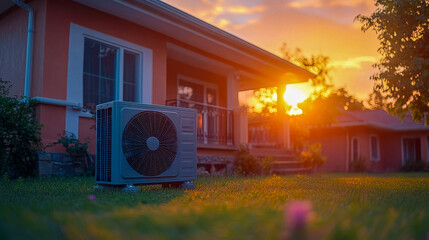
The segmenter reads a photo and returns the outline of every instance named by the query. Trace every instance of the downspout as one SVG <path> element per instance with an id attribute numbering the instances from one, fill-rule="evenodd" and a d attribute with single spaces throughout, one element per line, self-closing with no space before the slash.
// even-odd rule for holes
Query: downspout
<path id="1" fill-rule="evenodd" d="M 34 10 L 30 5 L 26 4 L 19 0 L 13 0 L 14 3 L 20 7 L 23 8 L 29 12 L 28 19 L 27 38 L 26 59 L 25 76 L 24 93 L 24 97 L 30 97 L 31 78 L 32 74 L 32 65 L 33 53 L 34 31 Z"/>

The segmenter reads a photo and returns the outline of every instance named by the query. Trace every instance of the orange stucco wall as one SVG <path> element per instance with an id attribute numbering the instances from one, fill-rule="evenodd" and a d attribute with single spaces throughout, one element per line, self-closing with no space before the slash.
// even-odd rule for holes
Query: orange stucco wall
<path id="1" fill-rule="evenodd" d="M 12 85 L 10 92 L 11 96 L 16 95 L 24 95 L 24 89 L 25 62 L 26 54 L 26 47 L 28 14 L 25 10 L 15 7 L 9 10 L 9 14 L 0 17 L 0 77 L 5 81 L 10 81 Z"/>
<path id="2" fill-rule="evenodd" d="M 333 131 L 328 132 L 324 130 L 311 131 L 311 135 L 310 138 L 313 143 L 317 142 L 321 143 L 322 147 L 322 156 L 326 156 L 327 160 L 320 169 L 322 171 L 334 171 L 341 172 L 346 171 L 346 135 L 344 129 L 330 129 Z"/>
<path id="3" fill-rule="evenodd" d="M 96 144 L 96 138 L 95 140 L 96 132 L 96 128 L 94 119 L 80 117 L 79 120 L 79 139 L 84 142 L 88 142 L 88 148 L 91 152 L 95 152 Z"/>

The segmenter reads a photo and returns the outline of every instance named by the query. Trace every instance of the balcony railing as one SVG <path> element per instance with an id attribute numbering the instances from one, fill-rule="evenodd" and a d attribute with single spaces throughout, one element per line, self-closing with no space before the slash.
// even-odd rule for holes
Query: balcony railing
<path id="1" fill-rule="evenodd" d="M 284 125 L 282 121 L 277 119 L 271 118 L 261 118 L 259 119 L 255 119 L 249 120 L 248 125 L 248 131 L 249 145 L 253 147 L 260 148 L 278 148 L 282 146 L 283 141 L 282 137 L 283 129 Z"/>
<path id="2" fill-rule="evenodd" d="M 199 143 L 207 144 L 226 145 L 233 145 L 234 140 L 233 127 L 233 111 L 223 107 L 215 106 L 187 100 L 175 99 L 165 101 L 167 106 L 174 106 L 188 108 L 192 108 L 197 110 L 197 139 Z"/>

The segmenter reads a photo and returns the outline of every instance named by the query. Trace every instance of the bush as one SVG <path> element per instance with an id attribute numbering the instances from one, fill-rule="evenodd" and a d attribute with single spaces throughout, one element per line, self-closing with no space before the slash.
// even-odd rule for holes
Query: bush
<path id="1" fill-rule="evenodd" d="M 421 161 L 406 161 L 404 166 L 402 168 L 403 171 L 423 171 L 426 165 L 425 162 Z"/>
<path id="2" fill-rule="evenodd" d="M 76 135 L 70 132 L 65 132 L 61 135 L 59 135 L 59 139 L 55 142 L 48 145 L 47 147 L 51 147 L 60 144 L 64 147 L 72 160 L 74 165 L 75 171 L 88 175 L 94 175 L 95 171 L 95 164 L 92 160 L 88 152 L 88 142 L 81 142 L 77 139 Z"/>
<path id="3" fill-rule="evenodd" d="M 319 143 L 314 143 L 316 144 L 309 145 L 307 150 L 302 152 L 301 153 L 298 157 L 298 160 L 303 162 L 304 167 L 311 167 L 317 169 L 318 168 L 326 162 L 326 157 L 322 157 L 321 154 L 321 144 Z"/>
<path id="4" fill-rule="evenodd" d="M 245 146 L 241 145 L 239 149 L 234 163 L 236 172 L 240 174 L 247 175 L 271 174 L 272 172 L 274 161 L 273 157 L 268 156 L 261 160 L 254 156 L 249 153 L 249 149 Z"/>
<path id="5" fill-rule="evenodd" d="M 32 99 L 14 96 L 9 96 L 10 83 L 0 78 L 0 164 L 0 175 L 4 175 L 7 171 L 11 178 L 25 177 L 37 175 L 37 161 L 36 152 L 42 148 L 40 133 L 42 126 L 34 117 L 34 105 L 38 102 Z"/>
<path id="6" fill-rule="evenodd" d="M 366 159 L 363 157 L 359 157 L 359 159 L 355 161 L 352 161 L 350 165 L 350 168 L 352 172 L 365 172 L 367 170 Z"/>

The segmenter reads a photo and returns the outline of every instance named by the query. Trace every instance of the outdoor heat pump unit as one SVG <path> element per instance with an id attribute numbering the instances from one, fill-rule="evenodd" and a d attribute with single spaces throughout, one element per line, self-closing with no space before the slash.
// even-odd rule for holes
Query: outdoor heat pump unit
<path id="1" fill-rule="evenodd" d="M 113 101 L 96 106 L 96 180 L 97 184 L 111 186 L 124 186 L 150 184 L 179 184 L 197 179 L 196 132 L 196 110 L 192 109 L 117 101 Z"/>

